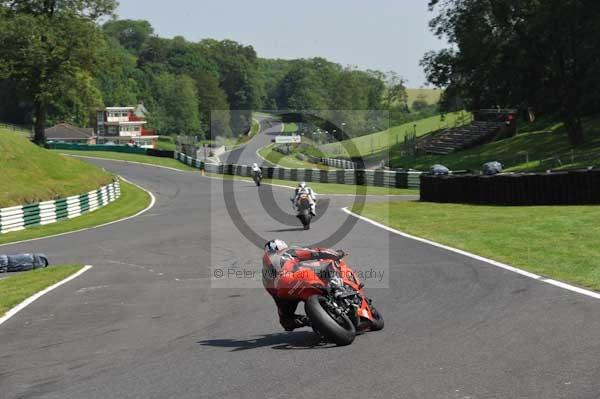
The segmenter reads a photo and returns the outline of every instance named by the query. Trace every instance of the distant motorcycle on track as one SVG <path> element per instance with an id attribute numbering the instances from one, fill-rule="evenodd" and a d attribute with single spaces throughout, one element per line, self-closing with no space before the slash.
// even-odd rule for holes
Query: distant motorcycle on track
<path id="1" fill-rule="evenodd" d="M 252 170 L 251 174 L 256 186 L 260 186 L 263 176 L 262 174 L 262 170 L 255 162 L 252 166 Z"/>
<path id="2" fill-rule="evenodd" d="M 309 230 L 311 221 L 312 220 L 311 205 L 310 199 L 308 193 L 300 193 L 297 202 L 297 216 L 301 222 L 305 230 Z"/>
<path id="3" fill-rule="evenodd" d="M 256 172 L 252 175 L 254 181 L 257 187 L 261 185 L 262 177 L 262 173 Z"/>

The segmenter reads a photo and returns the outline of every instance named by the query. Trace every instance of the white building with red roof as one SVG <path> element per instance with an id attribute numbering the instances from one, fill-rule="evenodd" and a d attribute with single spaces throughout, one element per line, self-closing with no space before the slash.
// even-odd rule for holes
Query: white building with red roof
<path id="1" fill-rule="evenodd" d="M 146 116 L 148 112 L 142 103 L 135 107 L 108 107 L 102 110 L 97 110 L 96 126 L 97 142 L 100 144 L 113 143 L 119 145 L 134 145 L 146 148 L 154 148 L 158 137 L 154 131 L 144 128 L 147 123 Z"/>

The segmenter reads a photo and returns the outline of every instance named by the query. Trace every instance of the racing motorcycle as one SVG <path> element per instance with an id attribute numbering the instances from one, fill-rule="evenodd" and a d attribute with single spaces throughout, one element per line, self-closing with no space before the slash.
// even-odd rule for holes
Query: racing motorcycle
<path id="1" fill-rule="evenodd" d="M 301 192 L 297 200 L 297 216 L 300 220 L 305 230 L 310 230 L 310 225 L 312 218 L 310 198 L 308 193 Z"/>
<path id="2" fill-rule="evenodd" d="M 252 177 L 257 187 L 261 185 L 262 177 L 262 173 L 258 172 L 253 172 L 252 175 Z"/>
<path id="3" fill-rule="evenodd" d="M 354 341 L 357 332 L 370 331 L 377 331 L 384 328 L 384 320 L 381 314 L 372 304 L 372 300 L 366 297 L 363 292 L 364 285 L 343 260 L 300 261 L 292 273 L 287 273 L 278 277 L 276 284 L 278 296 L 305 302 L 305 311 L 310 325 L 317 334 L 326 340 L 340 346 L 349 345 Z"/>

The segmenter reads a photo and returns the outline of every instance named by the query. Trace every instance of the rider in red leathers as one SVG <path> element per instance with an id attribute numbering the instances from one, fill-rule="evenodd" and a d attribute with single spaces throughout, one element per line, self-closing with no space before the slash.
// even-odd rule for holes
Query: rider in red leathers
<path id="1" fill-rule="evenodd" d="M 263 283 L 266 289 L 273 298 L 277 306 L 280 324 L 287 332 L 307 325 L 308 320 L 305 316 L 295 314 L 299 301 L 294 299 L 282 298 L 277 296 L 277 291 L 274 284 L 278 274 L 283 273 L 292 272 L 298 263 L 302 261 L 331 259 L 332 260 L 339 260 L 345 256 L 344 251 L 321 248 L 314 249 L 297 247 L 288 247 L 284 241 L 276 239 L 268 242 L 265 246 L 265 251 L 263 257 Z"/>

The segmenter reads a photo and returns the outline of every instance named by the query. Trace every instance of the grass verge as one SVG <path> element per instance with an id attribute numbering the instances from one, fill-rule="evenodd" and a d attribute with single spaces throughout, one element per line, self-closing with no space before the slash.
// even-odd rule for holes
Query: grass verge
<path id="1" fill-rule="evenodd" d="M 16 232 L 13 232 L 0 235 L 0 244 L 5 244 L 13 242 L 42 237 L 58 234 L 95 226 L 130 216 L 134 215 L 147 207 L 150 203 L 151 199 L 148 193 L 134 185 L 121 180 L 121 195 L 119 199 L 95 211 L 73 219 L 67 220 L 44 226 L 40 226 Z"/>
<path id="2" fill-rule="evenodd" d="M 10 274 L 6 277 L 0 280 L 0 318 L 9 310 L 29 297 L 46 288 L 66 278 L 82 269 L 83 265 L 61 265 L 59 266 L 51 266 L 43 269 L 39 269 L 26 272 Z"/>
<path id="3" fill-rule="evenodd" d="M 411 89 L 407 88 L 406 90 L 407 98 L 407 102 L 410 106 L 415 101 L 422 98 L 429 104 L 436 104 L 438 103 L 443 92 L 443 90 L 436 89 L 422 88 L 415 88 Z"/>
<path id="4" fill-rule="evenodd" d="M 578 147 L 572 147 L 568 141 L 566 132 L 563 124 L 551 119 L 541 119 L 533 123 L 522 124 L 519 134 L 513 137 L 497 141 L 470 149 L 446 155 L 392 156 L 390 164 L 394 167 L 412 168 L 422 170 L 428 170 L 432 164 L 442 164 L 454 170 L 471 169 L 479 170 L 484 162 L 497 161 L 502 163 L 507 171 L 544 171 L 550 169 L 584 168 L 590 166 L 600 166 L 600 117 L 584 119 L 585 144 Z M 400 154 L 401 147 L 397 146 L 393 148 L 392 153 Z"/>
<path id="5" fill-rule="evenodd" d="M 295 157 L 294 154 L 289 155 L 285 155 L 281 153 L 274 150 L 273 144 L 270 145 L 259 150 L 259 155 L 271 163 L 285 168 L 292 168 L 330 170 L 335 170 L 335 168 L 332 168 L 326 165 L 319 164 L 315 164 L 310 162 L 301 160 Z"/>
<path id="6" fill-rule="evenodd" d="M 600 235 L 600 206 L 542 206 L 520 207 L 481 206 L 454 204 L 435 204 L 414 201 L 366 204 L 361 214 L 372 219 L 404 232 L 487 257 L 534 273 L 600 291 L 600 247 L 597 242 Z"/>
<path id="7" fill-rule="evenodd" d="M 53 150 L 53 151 L 71 155 L 86 156 L 105 159 L 137 162 L 150 165 L 164 166 L 186 171 L 194 171 L 195 169 L 174 159 L 150 156 L 141 154 L 134 154 L 113 152 L 97 151 L 87 151 L 65 150 Z"/>
<path id="8" fill-rule="evenodd" d="M 28 139 L 15 132 L 0 129 L 0 208 L 51 200 L 87 192 L 108 184 L 112 181 L 112 176 L 93 165 L 71 158 L 67 158 L 32 144 Z"/>
<path id="9" fill-rule="evenodd" d="M 392 146 L 403 143 L 406 134 L 416 132 L 417 137 L 445 127 L 451 127 L 463 120 L 466 124 L 470 119 L 470 114 L 465 111 L 451 113 L 445 114 L 443 121 L 440 115 L 427 118 L 391 127 L 386 130 L 362 136 L 336 143 L 328 144 L 323 146 L 322 150 L 333 157 L 366 157 L 373 154 L 389 151 Z M 356 148 L 350 148 L 351 143 Z"/>
<path id="10" fill-rule="evenodd" d="M 283 133 L 296 133 L 298 130 L 298 126 L 296 123 L 292 122 L 288 123 L 286 123 L 284 124 Z"/>
<path id="11" fill-rule="evenodd" d="M 156 144 L 156 149 L 159 150 L 163 150 L 172 151 L 176 150 L 176 145 L 174 141 L 174 138 L 170 136 L 159 136 L 157 141 Z"/>

